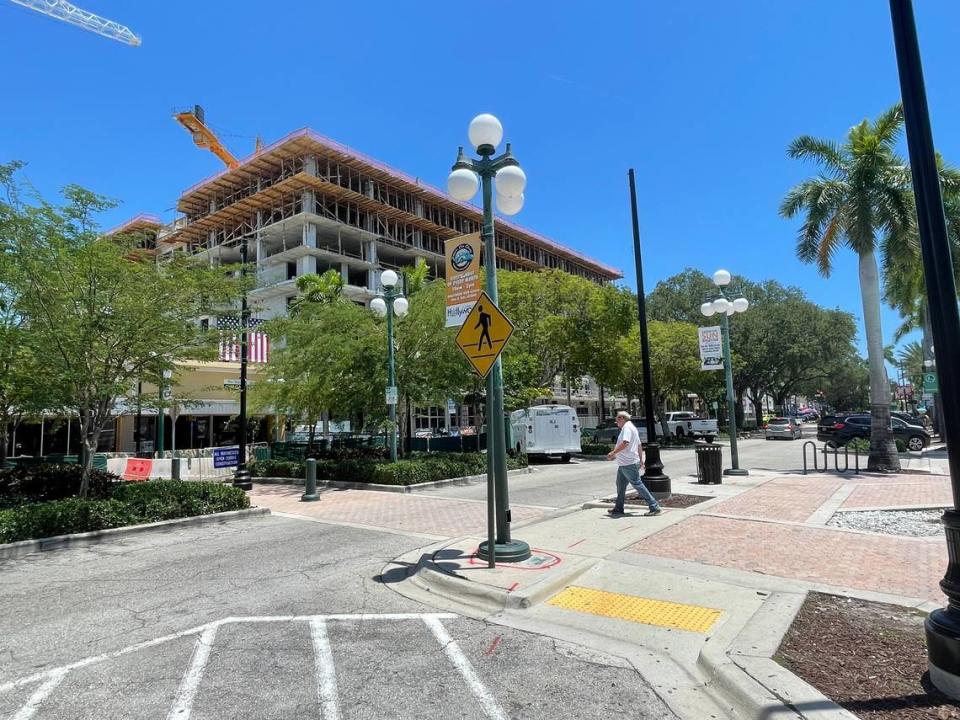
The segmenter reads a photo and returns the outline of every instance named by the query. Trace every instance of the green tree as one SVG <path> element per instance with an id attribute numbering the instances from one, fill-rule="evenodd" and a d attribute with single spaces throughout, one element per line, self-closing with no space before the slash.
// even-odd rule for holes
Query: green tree
<path id="1" fill-rule="evenodd" d="M 174 255 L 160 263 L 146 260 L 135 252 L 137 238 L 99 235 L 94 217 L 114 203 L 74 185 L 64 189 L 65 203 L 57 206 L 37 197 L 34 205 L 23 201 L 15 178 L 9 172 L 5 177 L 7 196 L 0 204 L 5 242 L 17 264 L 16 286 L 18 308 L 29 331 L 29 342 L 52 376 L 57 378 L 58 406 L 78 412 L 85 457 L 81 497 L 87 494 L 89 470 L 102 431 L 110 421 L 118 400 L 128 395 L 140 377 L 173 366 L 176 359 L 213 359 L 216 354 L 216 337 L 199 326 L 195 319 L 237 299 L 241 285 L 223 272 Z"/>
<path id="2" fill-rule="evenodd" d="M 905 161 L 894 152 L 903 122 L 901 107 L 897 104 L 873 122 L 866 120 L 851 128 L 843 145 L 803 135 L 791 143 L 788 153 L 791 158 L 814 161 L 821 169 L 820 174 L 801 183 L 788 191 L 780 207 L 780 214 L 786 218 L 804 215 L 797 243 L 797 255 L 802 262 L 816 264 L 822 275 L 829 276 L 836 252 L 845 245 L 858 254 L 859 276 L 870 376 L 872 425 L 868 470 L 899 470 L 900 466 L 890 424 L 889 387 L 883 355 L 883 338 L 880 317 L 880 281 L 876 254 L 884 235 L 902 243 L 910 232 L 913 211 L 909 191 L 909 176 Z"/>
<path id="3" fill-rule="evenodd" d="M 299 311 L 305 304 L 314 303 L 326 303 L 335 301 L 341 298 L 344 283 L 341 273 L 335 269 L 329 269 L 321 275 L 311 273 L 299 276 L 296 283 L 300 295 L 291 304 L 291 309 L 294 313 Z"/>

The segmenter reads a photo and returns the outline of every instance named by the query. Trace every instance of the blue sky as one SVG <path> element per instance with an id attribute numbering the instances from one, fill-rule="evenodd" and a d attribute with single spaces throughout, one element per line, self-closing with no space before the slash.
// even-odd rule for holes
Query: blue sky
<path id="1" fill-rule="evenodd" d="M 481 111 L 497 113 L 529 178 L 526 205 L 516 221 L 623 270 L 627 284 L 635 287 L 626 172 L 631 165 L 637 172 L 647 288 L 690 265 L 710 272 L 721 266 L 756 280 L 771 278 L 802 286 L 814 301 L 861 315 L 854 256 L 846 251 L 828 281 L 793 257 L 797 223 L 780 220 L 775 209 L 786 190 L 813 170 L 785 157 L 786 144 L 803 133 L 840 139 L 850 126 L 887 108 L 900 97 L 888 8 L 882 0 L 841 0 L 696 2 L 526 3 L 379 2 L 358 3 L 129 1 L 77 0 L 77 4 L 128 25 L 144 40 L 134 49 L 0 0 L 0 37 L 5 47 L 4 108 L 0 118 L 0 161 L 27 160 L 27 177 L 46 195 L 73 181 L 122 201 L 102 222 L 108 227 L 142 211 L 171 219 L 179 192 L 222 168 L 219 159 L 197 148 L 170 116 L 175 108 L 204 104 L 208 121 L 237 156 L 249 154 L 259 133 L 267 143 L 305 125 L 442 188 L 470 118 Z M 960 164 L 960 88 L 955 81 L 960 4 L 953 0 L 922 0 L 916 7 L 935 141 L 948 160 Z M 890 338 L 898 319 L 889 309 L 884 315 L 884 334 Z"/>

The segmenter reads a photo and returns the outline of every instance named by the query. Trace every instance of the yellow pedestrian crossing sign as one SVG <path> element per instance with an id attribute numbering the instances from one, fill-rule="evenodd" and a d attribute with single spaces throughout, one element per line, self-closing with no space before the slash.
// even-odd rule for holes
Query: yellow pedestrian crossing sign
<path id="1" fill-rule="evenodd" d="M 514 331 L 514 326 L 486 293 L 482 292 L 456 336 L 456 344 L 461 349 L 476 372 L 482 377 L 486 377 Z"/>

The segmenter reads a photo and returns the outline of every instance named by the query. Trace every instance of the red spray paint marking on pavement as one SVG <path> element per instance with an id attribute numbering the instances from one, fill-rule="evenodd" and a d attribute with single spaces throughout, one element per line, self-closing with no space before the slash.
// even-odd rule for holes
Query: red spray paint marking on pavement
<path id="1" fill-rule="evenodd" d="M 586 539 L 582 539 L 568 546 L 568 550 L 570 548 L 572 548 L 584 542 L 585 540 Z"/>
<path id="2" fill-rule="evenodd" d="M 501 640 L 501 636 L 498 635 L 492 642 L 484 654 L 488 656 L 492 655 Z"/>
<path id="3" fill-rule="evenodd" d="M 508 593 L 513 591 L 514 590 L 519 586 L 519 582 L 514 582 L 507 590 Z"/>

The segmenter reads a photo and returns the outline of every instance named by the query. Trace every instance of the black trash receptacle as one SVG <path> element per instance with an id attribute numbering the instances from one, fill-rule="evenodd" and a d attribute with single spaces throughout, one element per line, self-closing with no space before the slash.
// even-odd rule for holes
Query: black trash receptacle
<path id="1" fill-rule="evenodd" d="M 698 484 L 722 484 L 722 449 L 719 445 L 703 444 L 698 444 L 695 448 L 697 466 Z"/>

